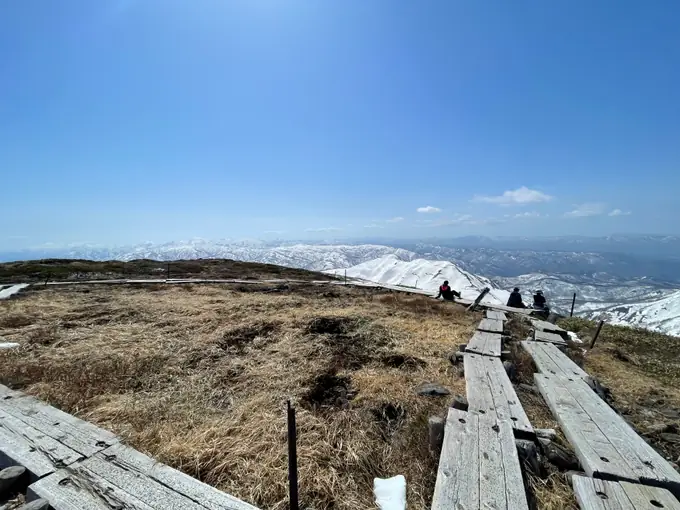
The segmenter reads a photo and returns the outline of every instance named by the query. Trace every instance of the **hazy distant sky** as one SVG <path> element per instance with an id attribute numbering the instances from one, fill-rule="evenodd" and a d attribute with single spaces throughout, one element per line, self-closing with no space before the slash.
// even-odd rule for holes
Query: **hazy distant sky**
<path id="1" fill-rule="evenodd" d="M 0 249 L 73 242 L 120 243 L 170 240 L 198 236 L 209 238 L 239 237 L 416 236 L 536 234 L 680 233 L 680 3 L 676 0 L 463 1 L 351 0 L 6 0 L 0 4 Z"/>

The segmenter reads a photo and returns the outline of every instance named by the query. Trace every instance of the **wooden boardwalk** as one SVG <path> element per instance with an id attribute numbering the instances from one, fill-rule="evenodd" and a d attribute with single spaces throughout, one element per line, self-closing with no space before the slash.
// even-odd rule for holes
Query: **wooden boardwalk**
<path id="1" fill-rule="evenodd" d="M 28 501 L 40 498 L 46 499 L 54 510 L 109 510 L 113 509 L 158 510 L 257 510 L 250 505 L 181 473 L 121 444 L 114 434 L 43 403 L 34 398 L 0 385 L 0 469 L 16 465 L 25 467 L 29 474 Z"/>
<path id="2" fill-rule="evenodd" d="M 528 510 L 528 506 L 513 432 L 509 422 L 496 420 L 492 414 L 479 415 L 449 408 L 445 429 L 443 445 L 438 471 L 432 506 L 432 510 L 462 510 L 497 509 Z"/>
<path id="3" fill-rule="evenodd" d="M 486 313 L 486 318 L 488 318 L 494 320 L 506 321 L 507 317 L 505 313 L 501 311 L 493 310 L 487 310 Z"/>
<path id="4" fill-rule="evenodd" d="M 627 481 L 667 488 L 676 495 L 680 495 L 680 474 L 640 436 L 580 378 L 569 378 L 543 374 L 535 374 L 536 385 L 559 423 L 565 435 L 573 446 L 583 469 L 589 476 L 612 480 Z"/>
<path id="5" fill-rule="evenodd" d="M 555 333 L 545 331 L 541 330 L 534 330 L 534 340 L 538 342 L 545 342 L 554 344 L 562 347 L 566 347 L 567 343 L 565 339 L 561 336 Z"/>
<path id="6" fill-rule="evenodd" d="M 551 343 L 528 341 L 524 341 L 520 344 L 531 356 L 539 372 L 548 375 L 554 375 L 569 378 L 580 378 L 585 380 L 589 378 L 589 375 L 564 353 Z"/>
<path id="7" fill-rule="evenodd" d="M 476 354 L 464 353 L 464 368 L 466 384 L 466 391 L 470 413 L 488 415 L 492 416 L 500 422 L 508 422 L 517 433 L 533 435 L 533 428 L 508 377 L 502 362 L 498 357 L 482 356 Z"/>
<path id="8" fill-rule="evenodd" d="M 533 326 L 535 330 L 548 332 L 552 333 L 556 333 L 559 335 L 563 335 L 567 332 L 562 328 L 556 325 L 546 321 L 534 319 L 531 320 Z"/>
<path id="9" fill-rule="evenodd" d="M 476 331 L 471 339 L 468 343 L 464 351 L 488 356 L 501 357 L 502 344 L 501 335 L 496 333 L 490 333 L 482 331 Z"/>
<path id="10" fill-rule="evenodd" d="M 483 331 L 492 333 L 503 334 L 503 321 L 499 320 L 485 318 L 480 321 L 480 323 L 477 328 L 478 331 Z"/>
<path id="11" fill-rule="evenodd" d="M 656 510 L 660 508 L 668 510 L 680 510 L 680 502 L 666 489 L 624 482 L 607 481 L 579 476 L 573 476 L 572 483 L 577 501 L 582 510 Z"/>

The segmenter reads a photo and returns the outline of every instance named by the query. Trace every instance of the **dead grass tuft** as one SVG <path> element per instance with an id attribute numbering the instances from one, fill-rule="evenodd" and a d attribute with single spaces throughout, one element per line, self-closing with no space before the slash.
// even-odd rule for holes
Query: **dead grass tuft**
<path id="1" fill-rule="evenodd" d="M 536 501 L 538 510 L 578 510 L 579 507 L 577 502 L 570 482 L 566 475 L 559 473 L 553 473 L 545 479 L 530 475 L 528 484 L 532 495 Z"/>
<path id="2" fill-rule="evenodd" d="M 150 292 L 144 287 L 84 287 L 89 293 L 47 288 L 10 302 L 10 314 L 34 318 L 30 324 L 5 326 L 25 348 L 0 352 L 0 382 L 27 392 L 117 433 L 130 445 L 170 465 L 262 508 L 279 510 L 287 508 L 287 473 L 285 403 L 290 398 L 298 407 L 298 447 L 301 500 L 307 508 L 344 509 L 373 508 L 372 478 L 404 474 L 409 482 L 408 505 L 415 510 L 429 508 L 438 464 L 428 451 L 427 417 L 445 414 L 449 400 L 417 396 L 415 389 L 425 381 L 444 385 L 454 393 L 465 394 L 464 380 L 453 377 L 447 355 L 455 345 L 469 341 L 480 314 L 466 314 L 459 305 L 340 286 L 327 297 L 319 287 L 299 285 L 280 292 L 240 292 L 228 286 L 163 287 Z"/>

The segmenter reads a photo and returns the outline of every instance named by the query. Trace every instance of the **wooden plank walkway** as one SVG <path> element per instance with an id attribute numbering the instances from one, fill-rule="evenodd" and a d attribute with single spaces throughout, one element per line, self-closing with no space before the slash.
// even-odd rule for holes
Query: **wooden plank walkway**
<path id="1" fill-rule="evenodd" d="M 589 375 L 565 354 L 554 345 L 550 343 L 529 341 L 522 341 L 521 345 L 531 356 L 539 372 L 548 375 L 554 375 L 569 378 L 575 378 L 588 379 Z"/>
<path id="2" fill-rule="evenodd" d="M 570 379 L 553 375 L 535 374 L 534 378 L 538 388 L 574 449 L 585 472 L 592 477 L 614 480 L 629 481 L 667 488 L 676 495 L 680 495 L 680 474 L 660 455 L 648 444 L 610 407 L 580 378 Z"/>
<path id="3" fill-rule="evenodd" d="M 56 510 L 110 510 L 114 508 L 181 510 L 258 510 L 252 506 L 165 465 L 129 447 L 119 444 L 71 466 L 66 470 L 61 470 L 31 485 L 27 494 L 29 500 L 41 498 L 48 500 Z"/>
<path id="4" fill-rule="evenodd" d="M 466 391 L 470 412 L 476 414 L 483 414 L 492 416 L 499 421 L 508 421 L 514 430 L 522 434 L 534 435 L 533 428 L 508 377 L 500 358 L 468 353 L 464 353 L 464 368 L 466 384 Z"/>
<path id="5" fill-rule="evenodd" d="M 498 421 L 490 414 L 477 415 L 454 409 L 449 409 L 432 505 L 432 510 L 475 510 L 491 508 L 499 509 L 528 510 L 528 506 L 516 447 L 512 429 L 508 421 Z"/>
<path id="6" fill-rule="evenodd" d="M 533 326 L 535 330 L 539 330 L 549 332 L 560 334 L 566 334 L 566 331 L 562 328 L 556 325 L 546 321 L 534 319 L 531 320 Z"/>
<path id="7" fill-rule="evenodd" d="M 480 321 L 480 322 L 477 328 L 478 331 L 486 331 L 486 332 L 502 334 L 503 332 L 503 321 L 485 318 Z"/>
<path id="8" fill-rule="evenodd" d="M 50 406 L 45 405 L 33 398 L 0 385 L 0 468 L 16 465 L 25 466 L 32 480 L 38 479 L 117 443 L 117 437 L 111 433 Z"/>
<path id="9" fill-rule="evenodd" d="M 559 335 L 555 333 L 548 332 L 541 330 L 534 330 L 534 340 L 538 342 L 546 342 L 562 346 L 566 346 L 567 344 L 566 340 Z"/>
<path id="10" fill-rule="evenodd" d="M 15 465 L 24 466 L 29 473 L 28 500 L 43 498 L 49 501 L 53 510 L 79 510 L 125 508 L 140 510 L 256 510 L 254 507 L 160 463 L 128 447 L 122 445 L 114 434 L 43 403 L 32 397 L 0 385 L 0 469 Z"/>
<path id="11" fill-rule="evenodd" d="M 529 308 L 521 308 L 509 307 L 505 305 L 497 304 L 482 303 L 480 306 L 488 309 L 501 311 L 510 313 L 514 313 L 527 316 L 531 315 L 534 310 Z"/>
<path id="12" fill-rule="evenodd" d="M 607 481 L 579 476 L 573 476 L 572 483 L 577 501 L 582 510 L 656 510 L 660 508 L 668 510 L 680 510 L 680 502 L 666 489 L 624 482 Z"/>
<path id="13" fill-rule="evenodd" d="M 491 333 L 480 331 L 476 331 L 471 339 L 468 343 L 465 349 L 465 352 L 470 352 L 482 355 L 500 357 L 502 344 L 501 335 L 496 333 Z"/>
<path id="14" fill-rule="evenodd" d="M 486 317 L 490 319 L 504 321 L 508 320 L 507 319 L 507 317 L 504 312 L 496 310 L 487 310 L 486 313 Z"/>

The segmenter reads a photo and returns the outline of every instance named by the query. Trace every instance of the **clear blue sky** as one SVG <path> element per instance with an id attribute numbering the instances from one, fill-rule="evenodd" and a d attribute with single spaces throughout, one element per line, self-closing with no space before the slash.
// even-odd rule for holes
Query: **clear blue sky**
<path id="1" fill-rule="evenodd" d="M 191 238 L 374 236 L 454 236 L 472 234 L 537 234 L 680 233 L 680 36 L 680 3 L 675 0 L 636 1 L 622 0 L 519 1 L 293 0 L 23 0 L 0 2 L 0 248 L 17 248 L 45 243 L 93 242 L 114 244 Z"/>

